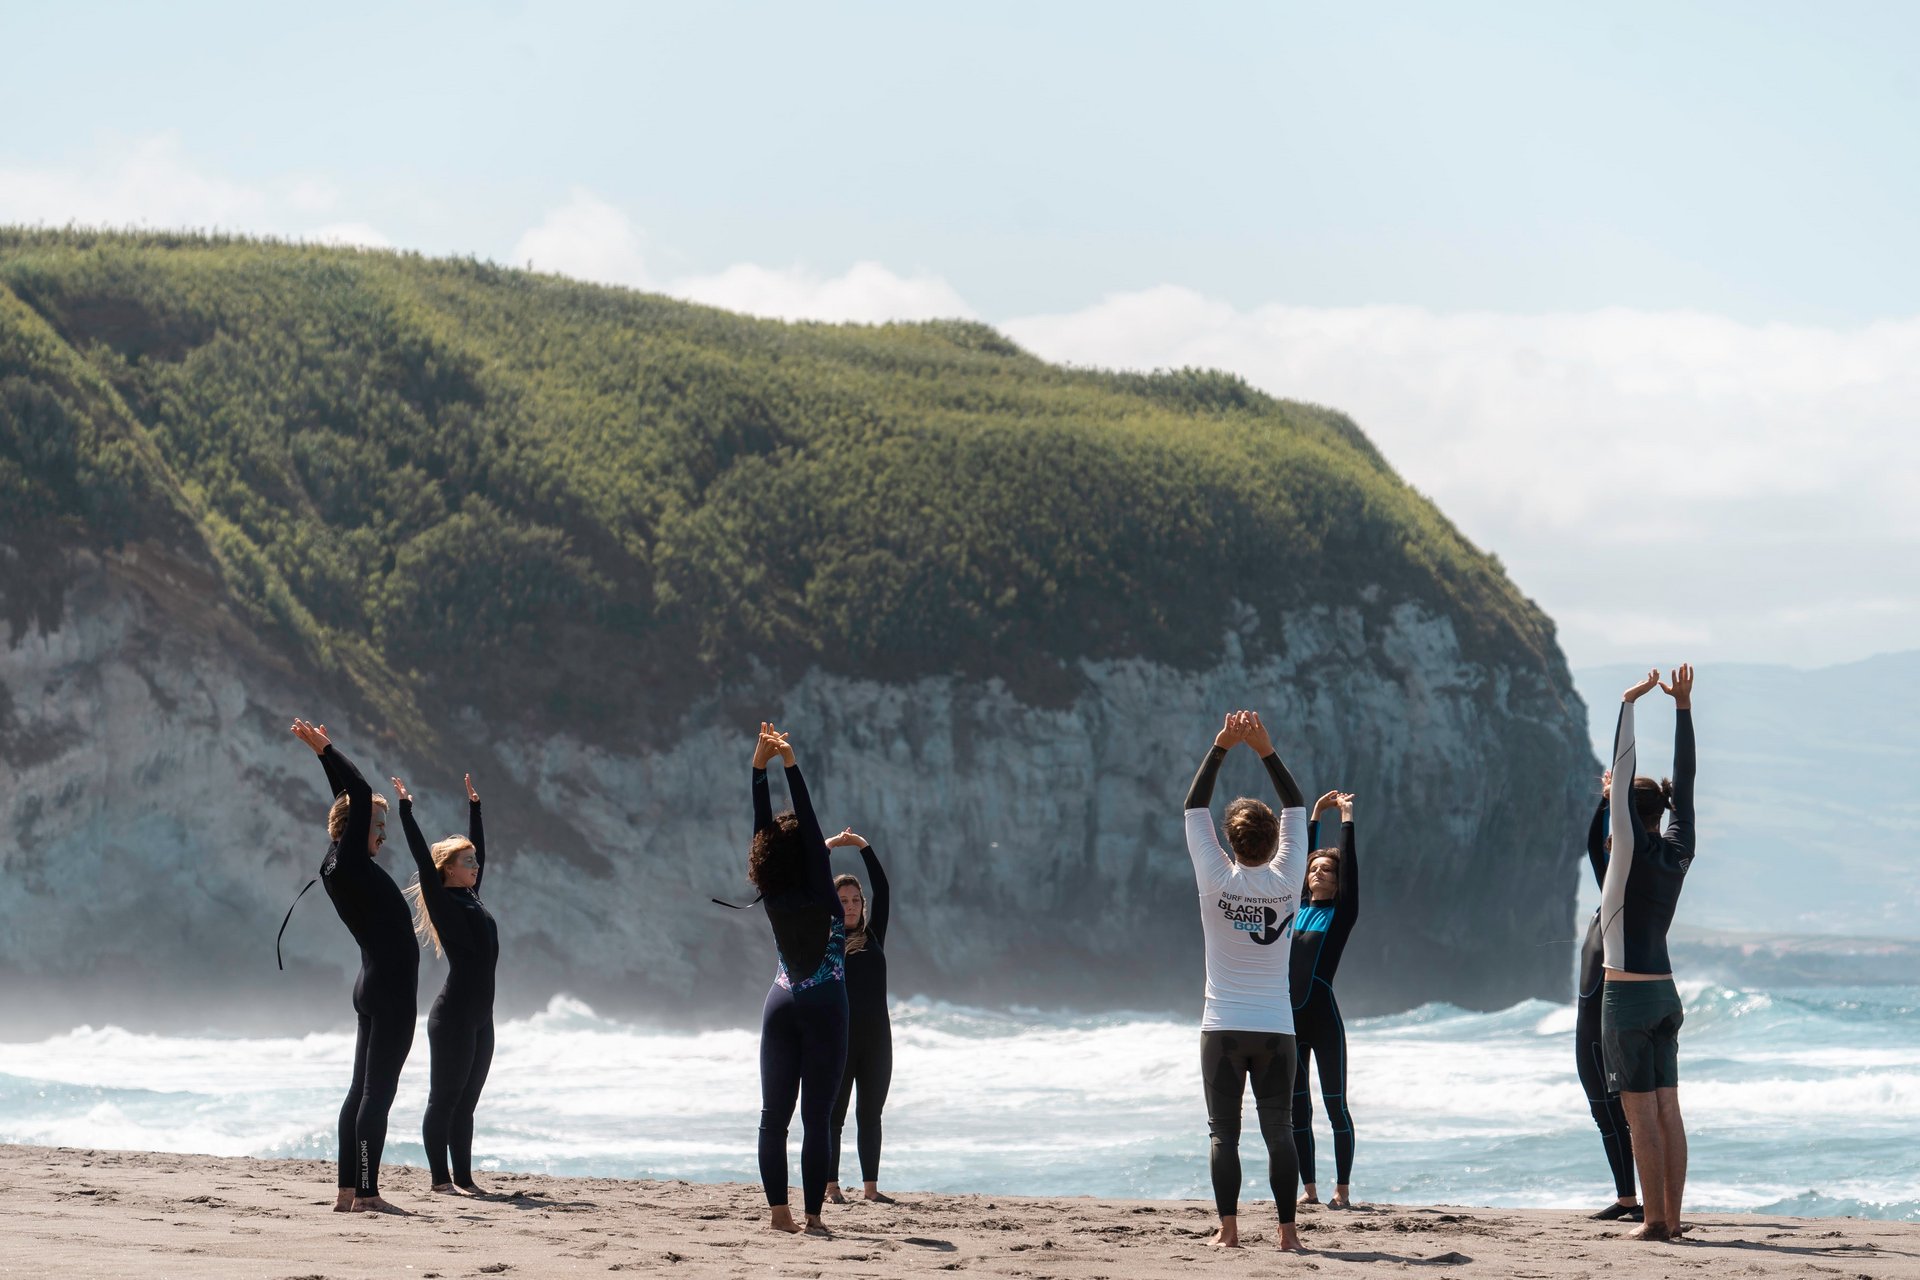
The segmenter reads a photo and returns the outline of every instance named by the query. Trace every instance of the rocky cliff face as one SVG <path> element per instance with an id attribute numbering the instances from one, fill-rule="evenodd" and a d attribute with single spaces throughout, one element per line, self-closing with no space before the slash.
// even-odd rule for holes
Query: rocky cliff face
<path id="1" fill-rule="evenodd" d="M 0 652 L 0 958 L 8 1012 L 45 1021 L 173 1016 L 232 1026 L 266 1012 L 293 1026 L 343 1017 L 355 950 L 316 888 L 286 931 L 287 974 L 274 972 L 272 935 L 287 904 L 319 863 L 327 798 L 318 766 L 285 730 L 295 713 L 323 721 L 370 779 L 407 778 L 430 839 L 463 823 L 458 776 L 470 768 L 487 799 L 492 857 L 485 894 L 502 927 L 502 1001 L 511 1009 L 564 989 L 607 1009 L 701 1023 L 750 1022 L 774 963 L 764 920 L 710 905 L 711 895 L 746 900 L 749 728 L 762 714 L 792 730 L 825 824 L 860 829 L 884 856 L 896 893 L 889 952 L 894 991 L 976 1002 L 1198 1010 L 1203 975 L 1195 892 L 1179 824 L 1183 791 L 1224 709 L 1255 706 L 1308 794 L 1337 786 L 1357 792 L 1364 910 L 1340 974 L 1347 1009 L 1378 1012 L 1438 999 L 1481 1008 L 1565 992 L 1567 938 L 1592 761 L 1582 708 L 1564 671 L 1467 661 L 1449 619 L 1394 601 L 1262 618 L 1245 608 L 1217 666 L 1192 672 L 1144 661 L 1083 663 L 1081 691 L 1067 706 L 1026 706 L 998 683 L 935 677 L 901 685 L 811 673 L 784 687 L 730 688 L 633 752 L 489 724 L 473 712 L 444 727 L 445 759 L 408 759 L 225 613 L 213 583 L 194 565 L 150 549 L 8 568 L 0 583 L 13 595 L 44 571 L 69 578 L 57 626 L 29 626 Z M 1234 753 L 1216 799 L 1269 791 L 1249 753 Z M 383 861 L 396 874 L 409 867 L 396 825 Z M 426 960 L 423 993 L 440 980 Z"/>

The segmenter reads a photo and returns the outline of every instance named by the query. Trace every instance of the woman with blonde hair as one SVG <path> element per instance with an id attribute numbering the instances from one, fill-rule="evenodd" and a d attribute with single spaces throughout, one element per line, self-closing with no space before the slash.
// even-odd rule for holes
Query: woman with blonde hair
<path id="1" fill-rule="evenodd" d="M 361 968 L 352 991 L 357 1029 L 351 1084 L 338 1118 L 339 1148 L 337 1212 L 402 1212 L 379 1196 L 378 1175 L 389 1113 L 415 1030 L 418 958 L 405 901 L 397 884 L 374 860 L 385 840 L 385 797 L 374 794 L 358 769 L 331 744 L 325 728 L 296 718 L 290 731 L 318 755 L 334 797 L 328 816 L 329 847 L 319 875 L 327 895 L 361 950 Z"/>
<path id="2" fill-rule="evenodd" d="M 494 1049 L 493 1005 L 498 943 L 496 924 L 477 894 L 486 866 L 481 801 L 469 775 L 464 779 L 469 801 L 469 834 L 452 835 L 428 847 L 413 816 L 412 797 L 399 777 L 392 779 L 408 844 L 419 878 L 405 890 L 413 910 L 413 927 L 422 948 L 430 944 L 448 959 L 449 973 L 427 1019 L 431 1059 L 429 1099 L 423 1124 L 423 1137 L 435 1193 L 479 1195 L 471 1170 L 474 1113 L 487 1078 Z"/>

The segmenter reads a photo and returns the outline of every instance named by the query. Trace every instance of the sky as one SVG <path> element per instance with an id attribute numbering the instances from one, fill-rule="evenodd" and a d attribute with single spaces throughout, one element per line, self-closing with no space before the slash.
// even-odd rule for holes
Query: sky
<path id="1" fill-rule="evenodd" d="M 1920 250 L 1920 6 L 1905 4 L 730 4 L 36 5 L 0 0 L 0 222 L 206 227 L 481 257 L 778 317 L 869 322 L 961 314 L 990 322 L 1045 358 L 1108 367 L 1223 366 L 1276 394 L 1340 407 L 1555 619 L 1573 664 L 1735 660 L 1823 665 L 1920 644 Z"/>

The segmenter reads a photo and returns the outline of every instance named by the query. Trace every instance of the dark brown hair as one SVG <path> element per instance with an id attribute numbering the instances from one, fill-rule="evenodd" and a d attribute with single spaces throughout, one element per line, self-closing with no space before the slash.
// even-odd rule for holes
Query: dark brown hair
<path id="1" fill-rule="evenodd" d="M 1257 866 L 1268 862 L 1276 852 L 1279 836 L 1279 823 L 1271 808 L 1257 799 L 1241 797 L 1231 802 L 1225 810 L 1225 826 L 1228 842 L 1237 860 L 1243 865 Z"/>
<path id="2" fill-rule="evenodd" d="M 1306 866 L 1306 873 L 1302 881 L 1302 901 L 1310 901 L 1306 885 L 1312 871 L 1314 862 L 1322 858 L 1331 858 L 1334 864 L 1335 888 L 1337 893 L 1340 877 L 1344 874 L 1342 852 L 1339 847 L 1324 847 L 1310 851 Z"/>
<path id="3" fill-rule="evenodd" d="M 775 815 L 772 827 L 756 831 L 752 838 L 749 854 L 749 879 L 764 897 L 797 886 L 804 878 L 804 852 L 797 815 L 791 809 Z"/>
<path id="4" fill-rule="evenodd" d="M 1650 832 L 1657 831 L 1662 815 L 1672 807 L 1672 783 L 1670 779 L 1662 779 L 1657 782 L 1649 776 L 1635 776 L 1631 790 L 1631 801 L 1642 827 Z"/>

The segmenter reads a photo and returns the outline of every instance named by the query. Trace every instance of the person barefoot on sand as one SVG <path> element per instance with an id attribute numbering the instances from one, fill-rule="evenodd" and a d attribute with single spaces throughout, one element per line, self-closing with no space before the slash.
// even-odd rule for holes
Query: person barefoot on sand
<path id="1" fill-rule="evenodd" d="M 1640 1222 L 1644 1216 L 1637 1198 L 1631 1132 L 1618 1092 L 1607 1087 L 1601 1029 L 1604 973 L 1601 911 L 1596 907 L 1582 943 L 1577 987 L 1576 1072 L 1589 1102 L 1590 1112 L 1600 1133 L 1616 1188 L 1616 1201 L 1589 1216 L 1594 1220 Z M 1607 829 L 1609 814 L 1607 795 L 1612 777 L 1610 771 L 1602 774 L 1600 800 L 1590 825 L 1586 849 L 1597 887 L 1603 887 L 1609 856 Z"/>
<path id="2" fill-rule="evenodd" d="M 835 1204 L 847 1203 L 839 1183 L 843 1129 L 857 1084 L 857 1147 L 864 1187 L 861 1198 L 874 1203 L 895 1203 L 878 1189 L 882 1128 L 881 1117 L 892 1076 L 892 1048 L 884 944 L 890 918 L 890 885 L 877 855 L 865 838 L 848 828 L 825 842 L 829 848 L 858 847 L 873 891 L 870 903 L 857 877 L 844 873 L 833 881 L 844 912 L 846 986 L 849 1010 L 847 1059 L 831 1119 L 830 1177 L 825 1198 Z"/>
<path id="3" fill-rule="evenodd" d="M 763 1009 L 760 1061 L 763 1106 L 758 1137 L 758 1161 L 773 1230 L 799 1232 L 789 1205 L 787 1142 L 789 1125 L 798 1099 L 803 1124 L 802 1179 L 807 1233 L 830 1235 L 820 1217 L 829 1171 L 831 1110 L 841 1082 L 847 1051 L 848 1004 L 844 960 L 844 910 L 833 885 L 829 852 L 787 736 L 763 721 L 752 758 L 754 832 L 750 848 L 749 878 L 760 892 L 775 939 L 780 964 Z M 773 814 L 766 766 L 777 754 L 783 760 L 793 810 Z"/>
<path id="4" fill-rule="evenodd" d="M 1295 918 L 1290 965 L 1290 984 L 1297 1054 L 1293 1109 L 1294 1138 L 1303 1182 L 1302 1204 L 1317 1204 L 1309 1066 L 1317 1061 L 1323 1103 L 1328 1113 L 1334 1141 L 1336 1187 L 1328 1208 L 1351 1209 L 1350 1182 L 1355 1143 L 1352 1118 L 1346 1100 L 1347 1036 L 1332 984 L 1345 946 L 1359 915 L 1359 879 L 1353 817 L 1354 794 L 1330 791 L 1316 801 L 1308 828 L 1308 858 L 1299 911 Z M 1319 814 L 1337 808 L 1341 818 L 1340 847 L 1318 847 Z"/>
<path id="5" fill-rule="evenodd" d="M 1602 1000 L 1602 1039 L 1608 1090 L 1618 1089 L 1630 1128 L 1643 1198 L 1644 1224 L 1631 1234 L 1639 1240 L 1666 1240 L 1686 1230 L 1680 1218 L 1687 1164 L 1687 1143 L 1678 1100 L 1677 1043 L 1684 1016 L 1667 949 L 1667 936 L 1695 849 L 1694 777 L 1695 747 L 1691 714 L 1692 666 L 1683 664 L 1663 683 L 1657 669 L 1624 693 L 1617 724 L 1609 791 L 1611 854 L 1602 885 L 1601 913 L 1605 976 Z M 1675 699 L 1676 714 L 1673 779 L 1665 784 L 1635 774 L 1634 704 L 1656 685 Z M 1659 819 L 1671 807 L 1673 817 L 1662 831 Z"/>
<path id="6" fill-rule="evenodd" d="M 1291 933 L 1302 880 L 1305 807 L 1299 788 L 1278 757 L 1258 716 L 1246 710 L 1229 714 L 1193 780 L 1183 808 L 1186 841 L 1198 885 L 1206 959 L 1205 1005 L 1202 1023 L 1201 1062 L 1211 1137 L 1210 1174 L 1221 1224 L 1210 1245 L 1239 1248 L 1237 1205 L 1242 1179 L 1238 1149 L 1244 1093 L 1251 1079 L 1279 1220 L 1276 1244 L 1281 1250 L 1302 1251 L 1295 1223 L 1298 1168 L 1290 1122 L 1296 1049 L 1289 982 Z M 1233 746 L 1245 743 L 1261 758 L 1283 806 L 1279 817 L 1263 802 L 1243 797 L 1227 805 L 1225 826 L 1232 857 L 1220 845 L 1209 806 L 1219 766 Z"/>
<path id="7" fill-rule="evenodd" d="M 413 925 L 421 947 L 431 945 L 448 959 L 450 972 L 429 1014 L 430 1090 L 423 1125 L 423 1141 L 430 1167 L 434 1193 L 482 1196 L 471 1171 L 474 1117 L 494 1053 L 493 1005 L 499 945 L 496 924 L 478 895 L 487 860 L 481 803 L 469 773 L 464 781 L 469 803 L 469 831 L 466 836 L 452 835 L 429 847 L 413 817 L 412 797 L 399 777 L 392 778 L 406 839 L 419 875 L 404 891 L 413 909 Z"/>
<path id="8" fill-rule="evenodd" d="M 351 1084 L 338 1119 L 339 1151 L 336 1211 L 403 1213 L 379 1196 L 378 1175 L 390 1109 L 415 1031 L 418 955 L 410 913 L 399 886 L 374 861 L 385 839 L 385 797 L 373 793 L 356 767 L 331 745 L 325 728 L 296 718 L 290 727 L 294 735 L 318 754 L 335 798 L 328 814 L 329 847 L 320 872 L 325 891 L 361 950 L 361 968 L 352 993 L 357 1029 Z"/>

